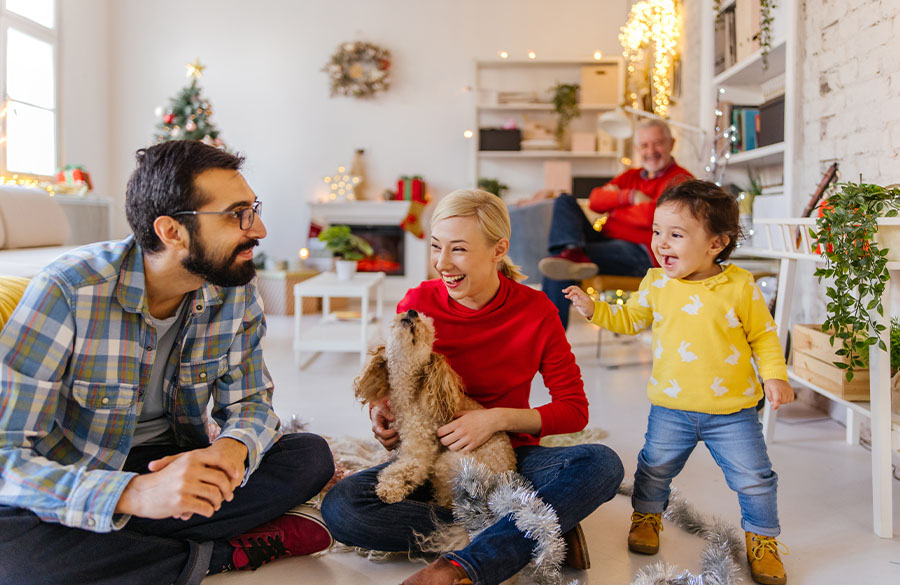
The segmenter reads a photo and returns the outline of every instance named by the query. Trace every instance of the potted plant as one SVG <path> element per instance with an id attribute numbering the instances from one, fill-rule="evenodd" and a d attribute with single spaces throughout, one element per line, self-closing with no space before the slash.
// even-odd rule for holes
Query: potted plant
<path id="1" fill-rule="evenodd" d="M 499 179 L 493 178 L 479 177 L 477 184 L 478 188 L 491 193 L 502 198 L 504 192 L 508 190 L 508 185 L 501 183 Z"/>
<path id="2" fill-rule="evenodd" d="M 876 343 L 881 350 L 888 350 L 879 336 L 887 327 L 877 322 L 878 317 L 884 315 L 881 299 L 889 274 L 886 265 L 889 250 L 880 248 L 878 218 L 897 216 L 900 205 L 900 189 L 864 183 L 842 183 L 838 191 L 820 204 L 820 215 L 816 221 L 816 230 L 811 234 L 825 260 L 825 266 L 815 270 L 819 282 L 828 277 L 826 310 L 827 315 L 822 329 L 831 332 L 831 342 L 836 337 L 842 340 L 842 348 L 835 353 L 847 357 L 849 363 L 834 363 L 838 367 L 846 370 L 846 378 L 849 382 L 853 377 L 852 369 L 864 367 L 868 364 L 868 349 Z"/>
<path id="3" fill-rule="evenodd" d="M 348 225 L 334 225 L 325 229 L 319 234 L 318 239 L 326 243 L 326 248 L 332 252 L 336 259 L 335 268 L 339 279 L 344 280 L 350 279 L 356 271 L 358 261 L 373 253 L 371 245 L 364 239 L 352 233 Z"/>
<path id="4" fill-rule="evenodd" d="M 562 148 L 563 140 L 567 128 L 572 119 L 580 116 L 580 110 L 578 102 L 578 96 L 579 84 L 568 84 L 558 83 L 550 90 L 554 92 L 552 100 L 557 117 L 556 135 L 557 141 Z"/>

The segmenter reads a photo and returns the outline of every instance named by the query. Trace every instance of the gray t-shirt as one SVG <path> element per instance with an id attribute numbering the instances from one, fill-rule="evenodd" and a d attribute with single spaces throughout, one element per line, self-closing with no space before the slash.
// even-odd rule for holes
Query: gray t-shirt
<path id="1" fill-rule="evenodd" d="M 132 443 L 132 447 L 148 444 L 174 443 L 170 421 L 165 412 L 163 387 L 169 373 L 169 359 L 174 346 L 186 305 L 183 301 L 174 315 L 165 319 L 156 319 L 150 315 L 150 321 L 157 333 L 157 350 L 151 371 L 150 381 L 142 397 L 143 404 Z"/>

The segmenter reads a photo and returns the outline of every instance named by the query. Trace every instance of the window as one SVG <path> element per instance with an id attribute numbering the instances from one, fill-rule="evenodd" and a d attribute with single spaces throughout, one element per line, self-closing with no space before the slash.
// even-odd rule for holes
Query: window
<path id="1" fill-rule="evenodd" d="M 0 90 L 4 115 L 0 116 L 0 174 L 14 174 L 36 176 L 53 176 L 58 166 L 57 143 L 58 113 L 57 109 L 58 31 L 57 0 L 0 0 L 3 4 L 0 16 Z"/>

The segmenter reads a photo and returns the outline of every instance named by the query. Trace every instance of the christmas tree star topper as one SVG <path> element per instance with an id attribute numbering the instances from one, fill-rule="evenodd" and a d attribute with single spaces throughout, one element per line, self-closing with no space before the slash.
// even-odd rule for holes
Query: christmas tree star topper
<path id="1" fill-rule="evenodd" d="M 192 77 L 198 79 L 202 76 L 205 65 L 200 65 L 199 59 L 195 59 L 193 63 L 186 64 L 186 77 Z"/>

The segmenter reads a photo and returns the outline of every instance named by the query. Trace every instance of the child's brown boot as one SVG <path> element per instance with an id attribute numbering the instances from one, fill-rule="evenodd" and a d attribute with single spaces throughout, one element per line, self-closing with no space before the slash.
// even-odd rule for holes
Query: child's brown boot
<path id="1" fill-rule="evenodd" d="M 633 512 L 631 519 L 632 523 L 628 538 L 628 547 L 630 551 L 637 553 L 651 555 L 656 554 L 659 549 L 659 532 L 663 529 L 660 513 L 645 513 Z"/>
<path id="2" fill-rule="evenodd" d="M 789 554 L 788 548 L 773 537 L 769 537 L 746 531 L 746 545 L 747 555 L 753 580 L 764 585 L 783 585 L 787 582 L 786 572 L 780 557 L 778 546 L 783 547 L 785 554 Z"/>

